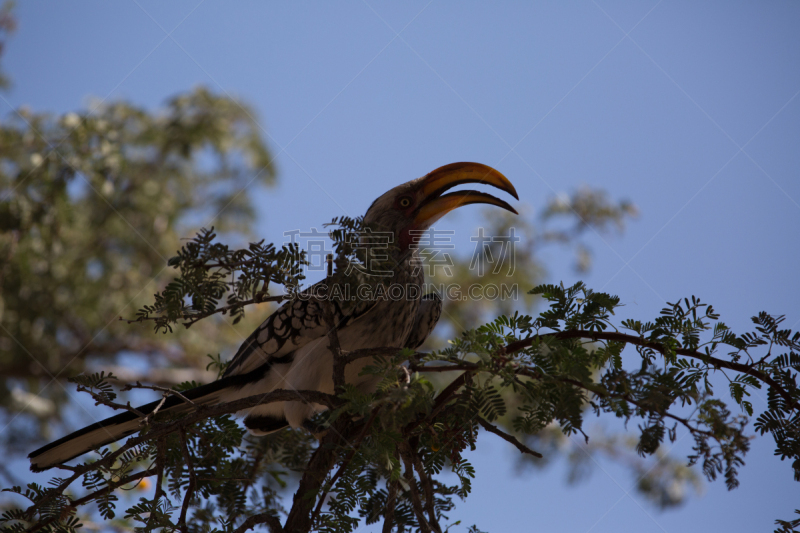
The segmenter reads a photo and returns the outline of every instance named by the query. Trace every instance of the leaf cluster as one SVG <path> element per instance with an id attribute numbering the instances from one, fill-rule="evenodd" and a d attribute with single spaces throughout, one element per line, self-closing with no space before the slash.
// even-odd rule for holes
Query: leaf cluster
<path id="1" fill-rule="evenodd" d="M 136 321 L 153 320 L 155 331 L 171 332 L 173 323 L 180 323 L 187 327 L 206 317 L 216 314 L 229 314 L 235 325 L 243 318 L 246 305 L 268 301 L 280 301 L 283 296 L 269 296 L 270 283 L 286 287 L 291 292 L 304 278 L 301 268 L 306 263 L 304 251 L 300 251 L 296 243 L 288 243 L 278 249 L 272 244 L 264 245 L 264 241 L 249 244 L 249 248 L 232 250 L 226 245 L 215 241 L 216 235 L 213 228 L 203 229 L 168 261 L 168 265 L 180 272 L 155 296 L 153 305 L 144 305 L 137 313 Z M 219 305 L 224 298 L 224 306 Z"/>
<path id="2" fill-rule="evenodd" d="M 116 513 L 116 487 L 143 477 L 155 478 L 156 493 L 128 508 L 124 515 L 141 530 L 242 531 L 264 523 L 272 532 L 299 531 L 351 532 L 362 523 L 383 523 L 382 531 L 444 532 L 458 500 L 468 498 L 476 472 L 464 454 L 476 448 L 481 430 L 506 440 L 527 456 L 542 457 L 526 445 L 528 438 L 554 427 L 568 437 L 588 437 L 584 429 L 588 415 L 616 417 L 637 428 L 636 452 L 645 457 L 657 454 L 666 440 L 675 441 L 679 432 L 689 432 L 695 443 L 688 462 L 699 464 L 707 478 L 723 477 L 729 489 L 735 488 L 752 437 L 746 433 L 753 406 L 745 400 L 754 389 L 768 387 L 769 407 L 756 421 L 756 431 L 773 436 L 777 453 L 798 463 L 797 429 L 798 405 L 797 370 L 799 334 L 781 328 L 782 318 L 763 313 L 754 317 L 755 331 L 737 335 L 721 322 L 712 308 L 693 296 L 669 305 L 651 321 L 626 320 L 616 325 L 613 319 L 620 298 L 577 285 L 541 285 L 530 291 L 550 303 L 537 317 L 517 313 L 501 316 L 452 340 L 446 349 L 424 353 L 387 347 L 351 352 L 334 351 L 335 358 L 348 365 L 363 357 L 372 358 L 362 371 L 379 383 L 373 393 L 345 384 L 330 405 L 308 428 L 284 431 L 261 440 L 244 440 L 242 428 L 227 415 L 204 417 L 200 405 L 178 418 L 147 420 L 135 448 L 102 449 L 98 462 L 67 468 L 73 476 L 52 481 L 53 488 L 11 489 L 33 502 L 27 510 L 9 510 L 2 519 L 7 531 L 19 531 L 22 523 L 41 529 L 75 530 L 78 507 L 92 501 L 105 519 Z M 101 374 L 76 380 L 99 402 L 113 406 L 113 394 Z M 736 415 L 712 387 L 711 373 L 723 374 L 730 384 L 728 397 L 742 412 Z M 67 487 L 80 477 L 88 494 L 79 499 L 68 495 Z M 297 483 L 290 509 L 284 506 L 283 488 L 293 486 Z M 438 388 L 430 378 L 436 375 L 457 376 Z M 788 521 L 777 522 L 787 532 L 793 525 Z"/>
<path id="3" fill-rule="evenodd" d="M 254 215 L 249 195 L 239 193 L 248 185 L 273 183 L 274 169 L 260 129 L 247 105 L 201 87 L 172 97 L 161 109 L 151 110 L 122 101 L 90 103 L 90 109 L 56 115 L 21 108 L 3 117 L 0 123 L 0 339 L 0 405 L 7 409 L 25 410 L 27 403 L 14 399 L 22 393 L 40 397 L 41 412 L 53 413 L 68 402 L 63 387 L 46 387 L 52 380 L 82 373 L 86 359 L 108 365 L 122 352 L 133 352 L 188 367 L 195 354 L 207 354 L 209 343 L 222 350 L 240 339 L 231 328 L 203 328 L 202 335 L 188 332 L 167 339 L 142 332 L 115 320 L 121 314 L 150 303 L 148 293 L 160 291 L 168 281 L 164 263 L 186 234 L 192 235 L 199 220 L 214 220 L 215 227 L 229 235 L 248 234 Z M 9 431 L 1 437 L 7 447 L 30 432 Z M 0 11 L 0 32 L 9 22 L 7 10 Z M 29 448 L 30 438 L 16 445 Z"/>

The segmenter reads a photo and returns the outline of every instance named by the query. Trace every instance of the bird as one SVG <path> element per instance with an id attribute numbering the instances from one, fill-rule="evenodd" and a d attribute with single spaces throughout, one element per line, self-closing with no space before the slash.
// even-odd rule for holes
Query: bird
<path id="1" fill-rule="evenodd" d="M 417 289 L 416 296 L 396 298 L 366 298 L 349 305 L 331 300 L 335 327 L 342 350 L 388 347 L 418 349 L 434 328 L 442 312 L 442 299 L 435 293 L 419 296 L 424 283 L 424 272 L 419 266 L 418 236 L 453 209 L 470 204 L 489 204 L 517 214 L 516 210 L 506 202 L 489 194 L 472 190 L 448 191 L 454 187 L 469 183 L 485 184 L 501 190 L 519 200 L 518 194 L 509 180 L 497 170 L 479 163 L 461 162 L 442 166 L 425 175 L 393 188 L 376 199 L 363 216 L 364 225 L 385 231 L 395 243 L 387 253 L 395 264 L 390 276 L 381 283 Z M 333 394 L 333 353 L 330 348 L 322 298 L 313 291 L 318 285 L 306 290 L 315 297 L 290 299 L 264 320 L 242 344 L 218 380 L 183 392 L 193 404 L 213 405 L 279 389 L 312 390 Z M 32 471 L 37 472 L 49 469 L 142 430 L 141 417 L 127 411 L 72 433 L 29 454 Z M 300 428 L 325 407 L 300 401 L 286 401 L 257 405 L 244 412 L 244 425 L 252 435 L 266 435 L 287 427 Z M 371 392 L 377 384 L 374 377 L 358 375 L 371 362 L 365 357 L 346 366 L 345 382 Z M 146 415 L 154 411 L 179 413 L 192 407 L 181 398 L 171 395 L 165 402 L 156 401 L 137 408 L 139 413 Z"/>

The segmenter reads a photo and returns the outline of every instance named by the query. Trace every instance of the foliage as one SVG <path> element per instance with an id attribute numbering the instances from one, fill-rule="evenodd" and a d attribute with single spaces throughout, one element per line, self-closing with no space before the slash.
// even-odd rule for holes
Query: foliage
<path id="1" fill-rule="evenodd" d="M 161 292 L 156 294 L 154 304 L 145 306 L 137 312 L 137 321 L 154 320 L 155 330 L 172 331 L 171 324 L 180 320 L 187 328 L 201 319 L 217 313 L 230 314 L 235 325 L 244 317 L 244 307 L 248 304 L 282 300 L 282 296 L 269 297 L 269 284 L 273 283 L 291 288 L 298 286 L 303 277 L 297 268 L 286 267 L 295 263 L 302 264 L 304 255 L 295 244 L 289 243 L 278 250 L 271 244 L 264 246 L 263 242 L 251 243 L 247 249 L 231 251 L 228 246 L 214 241 L 216 235 L 213 227 L 209 230 L 203 228 L 197 236 L 186 244 L 168 261 L 168 265 L 180 271 L 180 275 L 173 279 Z M 219 300 L 226 296 L 226 305 L 219 308 Z"/>
<path id="2" fill-rule="evenodd" d="M 734 334 L 711 307 L 693 296 L 669 305 L 650 321 L 612 320 L 620 298 L 577 285 L 540 285 L 530 291 L 550 303 L 537 317 L 521 314 L 503 315 L 450 341 L 448 348 L 424 353 L 386 348 L 342 352 L 332 340 L 335 359 L 343 366 L 363 357 L 373 357 L 365 372 L 380 379 L 376 392 L 370 394 L 344 384 L 337 397 L 310 391 L 292 392 L 332 407 L 316 419 L 318 445 L 306 430 L 286 430 L 260 440 L 245 439 L 242 430 L 228 415 L 247 406 L 284 400 L 288 391 L 278 391 L 208 408 L 196 408 L 179 418 L 158 415 L 122 447 L 100 449 L 98 460 L 66 468 L 70 477 L 52 479 L 49 489 L 34 484 L 10 490 L 32 502 L 27 509 L 10 509 L 2 516 L 5 530 L 75 530 L 79 507 L 94 501 L 105 518 L 119 514 L 114 489 L 145 478 L 156 478 L 153 498 L 144 497 L 123 513 L 139 530 L 244 531 L 263 523 L 272 531 L 352 532 L 360 523 L 383 523 L 382 531 L 444 532 L 458 502 L 469 496 L 475 472 L 463 452 L 475 448 L 480 431 L 487 431 L 515 445 L 524 455 L 542 457 L 526 444 L 528 437 L 556 428 L 565 435 L 583 435 L 588 416 L 614 417 L 637 426 L 636 452 L 643 457 L 657 454 L 666 440 L 674 441 L 679 431 L 690 433 L 695 443 L 688 462 L 698 464 L 709 481 L 722 476 L 729 490 L 738 486 L 738 472 L 751 445 L 746 430 L 748 417 L 756 416 L 755 430 L 774 439 L 777 454 L 791 461 L 796 476 L 800 477 L 799 405 L 800 333 L 781 328 L 783 318 L 761 313 L 753 318 L 754 331 Z M 77 380 L 99 403 L 114 404 L 102 374 Z M 747 399 L 753 389 L 768 388 L 769 406 L 758 414 Z M 709 376 L 722 371 L 730 383 L 724 397 L 715 393 Z M 205 263 L 182 259 L 180 276 L 191 278 L 193 270 L 207 272 Z M 195 319 L 197 310 L 188 307 L 166 318 L 172 323 Z M 429 378 L 446 373 L 457 378 L 437 388 Z M 86 494 L 76 498 L 68 488 L 81 479 Z M 197 284 L 193 290 L 218 291 L 218 286 Z M 358 228 L 358 220 L 345 222 L 345 232 Z M 791 521 L 777 521 L 783 531 L 791 531 Z M 445 483 L 444 472 L 454 473 L 455 484 Z M 295 491 L 290 505 L 283 491 Z M 294 471 L 291 483 L 284 477 Z"/>
<path id="3" fill-rule="evenodd" d="M 11 33 L 12 35 L 16 31 L 17 22 L 13 12 L 16 3 L 11 0 L 5 0 L 0 8 L 0 56 L 4 54 L 5 42 Z M 0 89 L 7 89 L 11 84 L 10 79 L 0 69 Z"/>
<path id="4" fill-rule="evenodd" d="M 627 199 L 616 202 L 609 200 L 605 191 L 583 186 L 569 195 L 564 194 L 551 198 L 542 213 L 541 218 L 545 226 L 540 237 L 541 241 L 559 243 L 573 246 L 576 258 L 575 266 L 578 272 L 587 272 L 591 265 L 591 250 L 577 239 L 584 233 L 607 234 L 613 228 L 620 232 L 625 229 L 626 219 L 638 217 L 638 207 Z"/>
<path id="5" fill-rule="evenodd" d="M 638 215 L 637 207 L 628 200 L 612 201 L 603 190 L 585 187 L 550 198 L 536 220 L 523 209 L 519 217 L 504 211 L 487 209 L 483 214 L 485 227 L 478 228 L 481 233 L 470 237 L 474 243 L 471 257 L 453 256 L 440 252 L 432 256 L 426 272 L 430 282 L 435 288 L 454 286 L 465 288 L 476 284 L 515 287 L 514 298 L 494 300 L 488 299 L 459 298 L 459 294 L 447 295 L 442 321 L 452 326 L 446 329 L 439 325 L 439 332 L 450 336 L 458 334 L 470 325 L 487 321 L 501 314 L 510 314 L 516 310 L 512 305 L 522 302 L 526 311 L 532 310 L 535 297 L 526 293 L 525 288 L 536 285 L 545 275 L 547 269 L 538 258 L 546 247 L 556 245 L 572 248 L 575 258 L 574 268 L 582 274 L 591 269 L 592 252 L 582 241 L 585 234 L 607 235 L 613 227 L 620 232 L 624 230 L 626 221 Z M 435 338 L 426 345 L 439 347 L 443 344 Z M 507 245 L 512 238 L 517 241 L 513 246 Z"/>
<path id="6" fill-rule="evenodd" d="M 576 286 L 541 285 L 529 293 L 528 310 L 536 294 L 550 302 L 550 308 L 535 318 L 489 303 L 448 301 L 446 314 L 456 330 L 501 315 L 480 328 L 469 329 L 442 349 L 423 354 L 386 348 L 365 353 L 338 353 L 343 364 L 378 353 L 367 370 L 381 379 L 373 395 L 346 386 L 316 422 L 325 435 L 289 430 L 258 439 L 246 436 L 232 415 L 243 403 L 193 409 L 181 418 L 146 417 L 141 433 L 122 445 L 101 449 L 94 461 L 65 469 L 67 477 L 5 489 L 14 502 L 30 501 L 28 508 L 4 508 L 2 530 L 74 531 L 82 525 L 122 530 L 245 531 L 264 523 L 271 531 L 352 531 L 359 524 L 383 524 L 383 531 L 448 531 L 457 501 L 468 497 L 475 471 L 463 457 L 484 430 L 512 443 L 532 462 L 558 452 L 553 436 L 582 435 L 589 416 L 609 415 L 639 425 L 633 448 L 641 455 L 661 458 L 662 443 L 683 427 L 696 441 L 690 462 L 699 464 L 709 480 L 721 476 L 732 489 L 750 444 L 744 421 L 756 415 L 755 430 L 774 439 L 778 456 L 791 460 L 796 477 L 800 476 L 798 433 L 798 334 L 780 328 L 784 317 L 757 314 L 754 331 L 735 336 L 709 307 L 693 298 L 672 305 L 648 322 L 610 320 L 620 299 Z M 126 351 L 162 356 L 178 367 L 199 363 L 191 357 L 241 339 L 229 328 L 204 327 L 213 315 L 230 315 L 234 324 L 245 319 L 245 306 L 289 298 L 301 284 L 302 251 L 258 242 L 239 250 L 217 242 L 215 232 L 248 234 L 254 211 L 242 190 L 255 180 L 269 184 L 275 175 L 251 109 L 200 88 L 169 100 L 164 111 L 155 113 L 124 102 L 93 104 L 93 110 L 56 117 L 23 109 L 0 124 L 0 363 L 4 370 L 0 386 L 1 405 L 31 412 L 50 422 L 66 391 L 48 385 L 62 376 L 88 371 L 70 380 L 97 403 L 119 409 L 133 409 L 116 401 L 116 375 L 86 368 L 87 358 L 105 366 Z M 591 251 L 579 241 L 584 233 L 621 229 L 637 209 L 627 201 L 611 202 L 602 191 L 585 188 L 550 200 L 537 226 L 513 220 L 525 242 L 517 247 L 516 272 L 508 277 L 509 257 L 479 281 L 513 281 L 526 288 L 537 283 L 544 269 L 535 256 L 543 244 L 560 243 L 574 247 L 578 271 L 590 268 Z M 345 262 L 366 262 L 349 236 L 362 225 L 359 219 L 342 218 L 332 224 L 338 281 Z M 190 333 L 178 327 L 172 336 L 149 335 L 115 320 L 139 307 L 135 322 L 152 322 L 156 331 L 172 332 L 172 326 L 202 324 Z M 641 477 L 642 490 L 651 495 L 663 495 L 675 469 Z M 432 280 L 469 285 L 478 280 L 460 257 L 451 276 Z M 709 375 L 724 370 L 730 398 L 741 414 L 713 393 Z M 15 25 L 9 1 L 0 9 L 0 51 Z M 754 413 L 749 393 L 766 385 L 769 405 L 763 413 Z M 490 235 L 506 234 L 511 219 L 490 214 Z M 626 447 L 612 438 L 598 441 L 610 456 Z M 800 528 L 800 519 L 775 521 L 779 532 Z M 183 244 L 178 241 L 203 222 L 211 227 Z M 249 398 L 250 405 L 281 400 L 279 396 Z M 154 488 L 132 505 L 121 495 L 141 493 Z M 499 258 L 501 249 L 493 242 L 484 253 Z M 217 355 L 209 365 L 222 372 L 226 364 Z M 5 431 L 6 444 L 23 432 Z M 95 515 L 107 522 L 102 526 L 88 523 Z M 270 284 L 284 287 L 287 294 L 276 294 Z M 153 302 L 143 298 L 148 289 L 156 293 Z M 0 73 L 0 89 L 10 82 Z M 175 392 L 195 385 L 182 383 Z"/>
<path id="7" fill-rule="evenodd" d="M 84 371 L 86 360 L 109 365 L 121 352 L 135 352 L 183 367 L 212 349 L 226 348 L 241 338 L 230 328 L 203 328 L 201 332 L 168 338 L 146 333 L 117 321 L 120 316 L 147 303 L 148 291 L 156 292 L 168 279 L 164 263 L 180 244 L 180 236 L 193 234 L 198 220 L 211 221 L 230 236 L 247 235 L 254 215 L 247 194 L 240 194 L 251 182 L 271 183 L 274 177 L 269 154 L 250 110 L 240 103 L 199 88 L 168 100 L 165 110 L 153 112 L 124 102 L 96 103 L 91 111 L 54 116 L 21 108 L 0 123 L 0 365 L 4 369 L 0 384 L 0 404 L 7 408 L 31 412 L 40 404 L 39 416 L 50 417 L 65 400 L 65 389 L 47 384 Z M 7 445 L 21 432 L 8 431 L 3 437 Z M 28 449 L 29 439 L 15 444 Z"/>
<path id="8" fill-rule="evenodd" d="M 168 265 L 179 272 L 157 295 L 152 305 L 144 305 L 136 314 L 136 319 L 127 322 L 153 321 L 155 331 L 172 332 L 172 324 L 179 323 L 188 328 L 201 319 L 217 314 L 229 315 L 235 324 L 244 318 L 246 305 L 271 301 L 277 302 L 301 295 L 301 283 L 305 278 L 302 268 L 307 265 L 306 254 L 296 243 L 285 244 L 278 250 L 274 244 L 264 245 L 264 241 L 250 244 L 248 248 L 235 250 L 215 240 L 217 236 L 213 228 L 204 228 L 168 261 Z M 365 242 L 364 234 L 371 230 L 364 225 L 362 218 L 338 217 L 328 224 L 336 258 L 331 257 L 332 281 L 338 283 L 362 283 L 376 284 L 382 278 L 370 274 L 377 270 L 390 270 L 394 265 L 390 255 L 382 248 L 378 251 L 379 242 Z M 269 295 L 270 284 L 284 287 L 285 294 Z M 224 297 L 225 305 L 218 305 Z"/>

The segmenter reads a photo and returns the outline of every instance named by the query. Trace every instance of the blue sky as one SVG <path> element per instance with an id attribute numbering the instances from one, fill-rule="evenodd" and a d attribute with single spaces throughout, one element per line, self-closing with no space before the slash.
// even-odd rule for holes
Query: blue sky
<path id="1" fill-rule="evenodd" d="M 665 302 L 694 294 L 713 304 L 728 324 L 741 332 L 759 310 L 786 315 L 789 328 L 800 325 L 797 236 L 800 229 L 800 33 L 800 2 L 553 2 L 545 3 L 431 2 L 225 3 L 217 1 L 55 3 L 33 0 L 19 4 L 19 29 L 9 42 L 4 62 L 15 85 L 3 95 L 9 105 L 61 112 L 85 108 L 89 98 L 127 99 L 156 109 L 169 96 L 199 84 L 240 97 L 254 106 L 276 159 L 280 182 L 275 189 L 248 189 L 258 206 L 260 236 L 280 243 L 283 230 L 321 225 L 339 214 L 359 215 L 383 191 L 449 162 L 469 160 L 492 165 L 509 177 L 534 214 L 549 197 L 588 184 L 635 202 L 642 213 L 622 237 L 589 236 L 595 267 L 583 278 L 591 287 L 620 295 L 626 316 L 654 317 Z M 788 518 L 800 499 L 789 465 L 773 457 L 770 441 L 758 438 L 741 473 L 742 487 L 730 494 L 719 480 L 678 510 L 659 512 L 630 490 L 635 480 L 620 467 L 603 463 L 584 484 L 568 488 L 562 466 L 517 474 L 516 456 L 506 444 L 485 437 L 473 458 L 479 474 L 473 495 L 453 515 L 490 531 L 770 531 L 775 517 Z M 578 280 L 569 255 L 552 249 L 543 256 L 552 282 Z M 480 221 L 477 208 L 465 208 L 436 226 L 468 235 Z M 687 438 L 677 444 L 675 454 L 690 451 Z M 763 398 L 753 398 L 755 409 L 764 407 Z"/>

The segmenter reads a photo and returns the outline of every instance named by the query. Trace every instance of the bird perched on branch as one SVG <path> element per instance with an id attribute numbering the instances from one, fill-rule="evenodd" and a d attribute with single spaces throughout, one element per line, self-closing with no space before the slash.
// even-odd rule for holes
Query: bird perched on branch
<path id="1" fill-rule="evenodd" d="M 468 183 L 487 184 L 519 198 L 513 186 L 501 173 L 485 165 L 474 163 L 455 163 L 441 167 L 426 175 L 393 188 L 375 200 L 364 215 L 364 224 L 390 233 L 395 244 L 388 253 L 394 265 L 384 284 L 402 287 L 401 297 L 376 298 L 349 305 L 326 299 L 324 293 L 288 301 L 264 321 L 244 342 L 219 380 L 182 393 L 195 405 L 227 402 L 279 389 L 294 390 L 313 390 L 334 394 L 334 359 L 328 336 L 329 326 L 324 316 L 331 318 L 342 350 L 389 347 L 417 349 L 435 326 L 441 312 L 442 301 L 436 294 L 420 296 L 424 278 L 414 236 L 428 228 L 448 212 L 460 206 L 477 203 L 494 205 L 516 213 L 508 203 L 484 192 L 464 191 L 445 192 L 456 186 Z M 31 470 L 38 471 L 47 469 L 139 431 L 141 419 L 133 412 L 125 412 L 77 431 L 30 454 Z M 251 433 L 262 436 L 288 426 L 299 427 L 324 406 L 300 401 L 284 401 L 255 406 L 247 412 L 244 423 Z M 374 385 L 368 377 L 358 375 L 369 360 L 362 359 L 345 366 L 345 381 L 368 390 Z M 159 413 L 187 411 L 191 406 L 179 397 L 171 396 L 159 407 Z M 146 415 L 154 411 L 161 402 L 156 401 L 138 408 L 139 413 Z M 331 312 L 326 315 L 325 304 Z"/>

